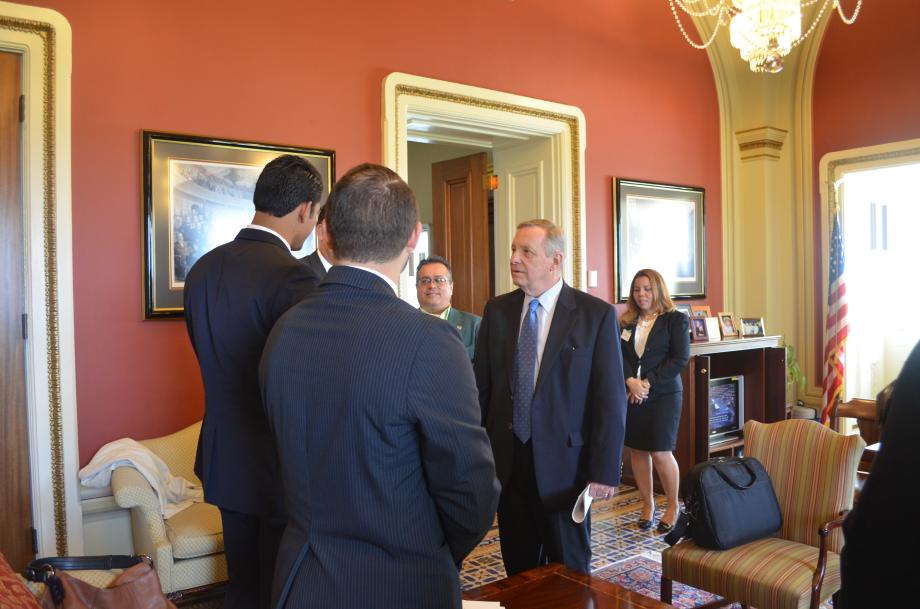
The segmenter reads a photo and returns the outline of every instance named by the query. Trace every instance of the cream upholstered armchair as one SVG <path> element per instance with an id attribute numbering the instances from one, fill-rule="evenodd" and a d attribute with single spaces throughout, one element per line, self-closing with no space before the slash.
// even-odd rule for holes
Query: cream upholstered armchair
<path id="1" fill-rule="evenodd" d="M 698 546 L 689 538 L 662 552 L 661 600 L 671 603 L 672 581 L 678 581 L 721 596 L 727 600 L 767 609 L 816 608 L 840 589 L 839 553 L 843 544 L 842 531 L 838 529 L 844 512 L 852 507 L 857 469 L 865 443 L 859 435 L 845 436 L 815 422 L 802 419 L 793 419 L 770 424 L 748 421 L 744 426 L 745 455 L 757 458 L 764 466 L 772 481 L 783 516 L 782 526 L 777 535 L 723 551 L 709 550 Z"/>
<path id="2" fill-rule="evenodd" d="M 132 467 L 119 467 L 112 473 L 112 489 L 116 503 L 121 507 L 130 509 L 135 554 L 148 554 L 153 560 L 164 592 L 171 594 L 227 581 L 227 571 L 220 514 L 217 507 L 206 503 L 197 503 L 167 519 L 162 516 L 156 494 L 145 478 Z M 179 476 L 199 485 L 200 481 L 194 473 L 194 463 L 201 423 L 198 422 L 173 434 L 140 442 L 163 460 L 174 476 Z"/>

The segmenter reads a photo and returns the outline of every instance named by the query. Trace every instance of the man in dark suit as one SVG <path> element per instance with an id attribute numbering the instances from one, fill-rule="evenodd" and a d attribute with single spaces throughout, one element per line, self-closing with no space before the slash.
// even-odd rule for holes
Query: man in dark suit
<path id="1" fill-rule="evenodd" d="M 205 499 L 220 508 L 230 584 L 223 607 L 251 609 L 268 606 L 275 558 L 284 524 L 282 496 L 274 446 L 262 406 L 258 377 L 258 364 L 267 335 L 279 317 L 314 288 L 319 278 L 293 255 L 313 229 L 322 203 L 323 185 L 319 173 L 303 158 L 287 155 L 269 162 L 259 177 L 254 193 L 255 215 L 250 225 L 239 232 L 235 239 L 202 256 L 187 275 L 184 298 L 187 329 L 201 369 L 205 392 L 205 411 L 195 466 L 196 474 L 203 480 Z"/>
<path id="2" fill-rule="evenodd" d="M 573 506 L 584 487 L 595 498 L 610 498 L 619 484 L 626 411 L 626 399 L 616 311 L 612 305 L 568 286 L 561 280 L 564 240 L 561 230 L 547 220 L 533 220 L 520 224 L 513 241 L 510 261 L 512 280 L 520 289 L 490 300 L 485 308 L 474 360 L 482 413 L 482 422 L 489 434 L 502 491 L 498 511 L 502 555 L 507 573 L 513 574 L 550 562 L 560 562 L 575 570 L 589 574 L 590 552 L 590 516 L 578 525 L 571 517 Z"/>
<path id="3" fill-rule="evenodd" d="M 417 297 L 422 311 L 445 320 L 456 328 L 467 351 L 469 358 L 472 359 L 481 321 L 481 317 L 454 308 L 451 304 L 453 285 L 452 270 L 448 261 L 440 256 L 431 256 L 420 261 L 416 271 L 416 277 Z"/>
<path id="4" fill-rule="evenodd" d="M 916 592 L 909 583 L 916 580 L 916 562 L 903 555 L 920 544 L 920 529 L 913 524 L 912 510 L 920 480 L 920 470 L 917 466 L 917 442 L 920 437 L 920 343 L 916 343 L 895 382 L 893 392 L 889 399 L 882 424 L 881 447 L 874 461 L 862 492 L 844 523 L 845 544 L 841 556 L 841 588 L 835 609 L 860 609 L 872 607 L 906 607 L 914 604 Z"/>
<path id="5" fill-rule="evenodd" d="M 315 229 L 316 243 L 316 250 L 312 253 L 301 260 L 313 270 L 315 275 L 321 279 L 324 277 L 333 263 L 334 257 L 328 239 L 326 232 L 325 215 L 324 209 L 321 209 Z"/>
<path id="6" fill-rule="evenodd" d="M 327 202 L 327 230 L 337 262 L 316 290 L 279 320 L 268 339 L 260 367 L 265 407 L 277 444 L 289 519 L 279 552 L 274 591 L 275 608 L 373 607 L 377 609 L 460 608 L 459 565 L 491 526 L 499 491 L 487 437 L 480 425 L 475 379 L 456 331 L 438 319 L 424 315 L 397 297 L 397 280 L 422 231 L 412 190 L 392 170 L 370 164 L 353 168 L 338 181 Z"/>

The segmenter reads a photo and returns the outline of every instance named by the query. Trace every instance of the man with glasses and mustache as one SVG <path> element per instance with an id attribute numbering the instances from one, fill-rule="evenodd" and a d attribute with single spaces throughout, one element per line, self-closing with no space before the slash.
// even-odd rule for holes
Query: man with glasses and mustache
<path id="1" fill-rule="evenodd" d="M 481 317 L 453 308 L 451 302 L 453 288 L 452 271 L 449 263 L 445 258 L 438 256 L 431 256 L 420 261 L 416 271 L 416 277 L 417 297 L 422 311 L 441 318 L 445 320 L 456 328 L 471 360 L 474 354 L 475 346 L 481 322 Z"/>

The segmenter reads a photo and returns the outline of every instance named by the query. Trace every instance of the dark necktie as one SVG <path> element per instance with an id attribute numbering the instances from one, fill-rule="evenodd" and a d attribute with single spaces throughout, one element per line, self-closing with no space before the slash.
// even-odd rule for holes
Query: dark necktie
<path id="1" fill-rule="evenodd" d="M 534 392 L 534 377 L 537 357 L 538 330 L 539 326 L 537 311 L 540 304 L 538 300 L 534 298 L 529 304 L 529 309 L 523 320 L 517 345 L 516 355 L 513 409 L 513 431 L 522 443 L 526 443 L 531 437 L 531 405 Z"/>

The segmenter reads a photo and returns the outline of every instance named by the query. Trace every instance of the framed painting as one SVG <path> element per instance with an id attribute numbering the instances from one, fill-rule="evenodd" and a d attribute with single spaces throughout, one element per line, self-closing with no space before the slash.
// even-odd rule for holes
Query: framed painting
<path id="1" fill-rule="evenodd" d="M 704 189 L 615 178 L 613 184 L 614 219 L 614 262 L 617 296 L 620 302 L 627 301 L 630 283 L 636 272 L 644 268 L 655 269 L 665 278 L 672 299 L 705 298 L 705 246 Z"/>
<path id="2" fill-rule="evenodd" d="M 149 131 L 141 131 L 142 153 L 145 319 L 181 318 L 183 314 L 183 291 L 186 274 L 202 255 L 217 246 L 232 240 L 241 229 L 249 224 L 254 214 L 252 198 L 256 182 L 265 164 L 280 155 L 291 154 L 303 157 L 319 171 L 324 183 L 324 193 L 329 194 L 335 174 L 335 153 L 331 150 L 308 148 Z"/>

